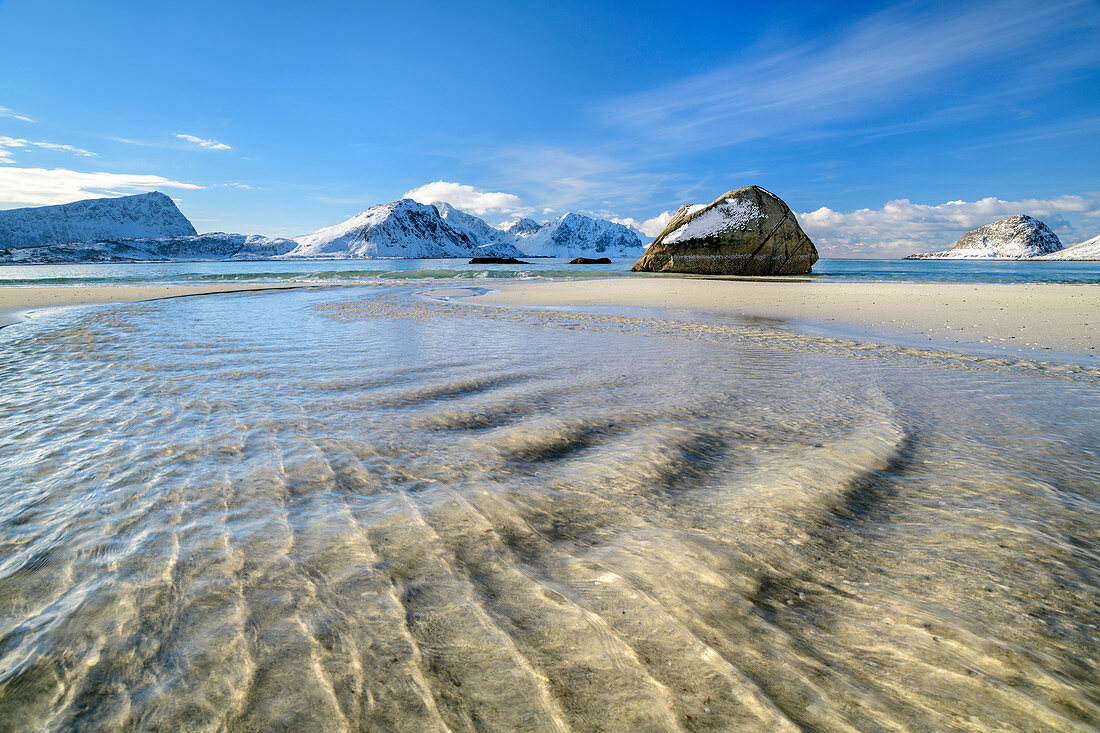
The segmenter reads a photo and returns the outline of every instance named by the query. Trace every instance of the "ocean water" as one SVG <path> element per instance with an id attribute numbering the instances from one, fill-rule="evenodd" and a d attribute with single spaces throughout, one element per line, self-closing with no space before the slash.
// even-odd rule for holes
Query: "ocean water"
<path id="1" fill-rule="evenodd" d="M 355 260 L 232 262 L 202 262 L 0 266 L 0 286 L 47 284 L 105 284 L 253 282 L 357 282 L 370 283 L 418 280 L 569 278 L 617 276 L 628 274 L 634 259 L 616 259 L 609 265 L 571 265 L 565 258 L 534 258 L 524 265 L 470 265 L 462 260 Z M 858 281 L 1100 284 L 1100 262 L 941 261 L 821 259 L 808 277 L 828 281 Z M 669 275 L 636 274 L 640 277 L 665 277 Z"/>
<path id="2" fill-rule="evenodd" d="M 521 310 L 472 306 L 460 297 L 477 283 L 379 282 L 354 288 L 246 293 L 58 310 L 0 330 L 0 730 L 1091 730 L 1100 724 L 1100 370 L 1090 366 L 952 354 L 812 336 L 768 320 L 699 321 L 657 312 Z M 222 266 L 190 266 L 157 277 L 207 273 Z M 106 278 L 130 273 L 144 266 L 101 266 Z"/>

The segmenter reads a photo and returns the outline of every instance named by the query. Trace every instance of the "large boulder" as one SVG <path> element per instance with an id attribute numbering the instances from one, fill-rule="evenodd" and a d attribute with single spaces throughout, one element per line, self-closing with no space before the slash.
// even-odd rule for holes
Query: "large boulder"
<path id="1" fill-rule="evenodd" d="M 776 275 L 809 273 L 818 256 L 815 246 L 800 227 L 793 212 L 779 197 L 757 186 L 749 186 L 725 193 L 709 205 L 683 205 L 654 242 L 632 267 L 633 271 L 690 273 L 728 275 Z"/>

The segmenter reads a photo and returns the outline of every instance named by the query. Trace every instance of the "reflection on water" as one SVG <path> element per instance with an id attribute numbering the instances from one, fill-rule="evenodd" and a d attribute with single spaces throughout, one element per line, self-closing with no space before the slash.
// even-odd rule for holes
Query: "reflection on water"
<path id="1" fill-rule="evenodd" d="M 324 730 L 1087 729 L 1099 723 L 1097 563 L 1100 389 L 1093 373 L 973 362 L 727 327 L 577 314 L 522 313 L 423 301 L 402 287 L 358 292 L 289 292 L 193 298 L 61 313 L 0 332 L 0 729 Z"/>

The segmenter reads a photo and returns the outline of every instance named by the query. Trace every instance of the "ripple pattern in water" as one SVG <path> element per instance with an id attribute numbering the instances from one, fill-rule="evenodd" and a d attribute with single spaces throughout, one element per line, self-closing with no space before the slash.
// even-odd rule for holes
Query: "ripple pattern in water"
<path id="1" fill-rule="evenodd" d="M 296 292 L 219 296 L 65 312 L 0 330 L 0 729 L 324 730 L 854 730 L 1087 729 L 1098 724 L 1097 494 L 1100 397 L 1095 381 L 1055 379 L 1037 370 L 978 371 L 901 352 L 851 353 L 751 336 L 669 322 L 650 334 L 641 320 L 464 310 L 420 301 L 410 290 L 373 288 L 349 305 L 346 293 Z"/>

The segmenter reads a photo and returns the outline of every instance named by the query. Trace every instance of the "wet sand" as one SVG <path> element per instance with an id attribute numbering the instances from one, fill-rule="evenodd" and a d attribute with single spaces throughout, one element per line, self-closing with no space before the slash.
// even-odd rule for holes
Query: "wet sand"
<path id="1" fill-rule="evenodd" d="M 0 288 L 0 327 L 19 321 L 21 314 L 35 309 L 65 306 L 134 302 L 176 297 L 220 293 L 295 288 L 303 285 L 269 284 L 257 284 L 239 285 L 221 284 L 204 286 L 170 285 L 126 286 L 53 286 L 7 287 Z"/>
<path id="2" fill-rule="evenodd" d="M 616 306 L 666 308 L 787 320 L 851 336 L 897 340 L 919 345 L 1051 352 L 1090 357 L 1100 356 L 1100 291 L 1095 286 L 1040 284 L 848 283 L 795 280 L 741 280 L 635 277 L 546 283 L 517 282 L 494 285 L 496 291 L 467 301 L 509 306 L 604 307 Z"/>

